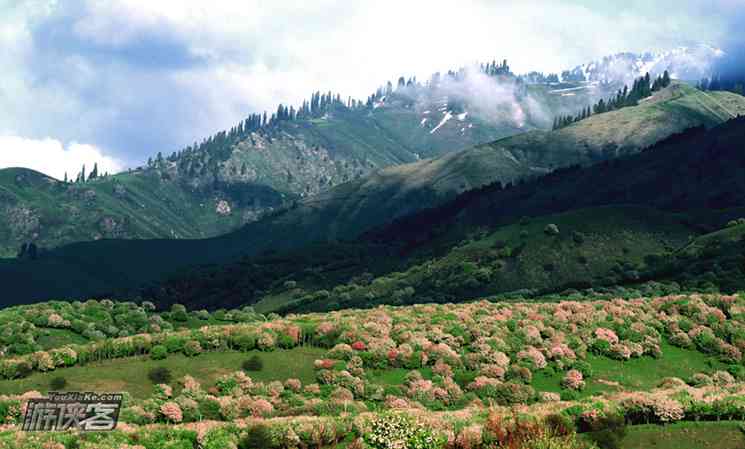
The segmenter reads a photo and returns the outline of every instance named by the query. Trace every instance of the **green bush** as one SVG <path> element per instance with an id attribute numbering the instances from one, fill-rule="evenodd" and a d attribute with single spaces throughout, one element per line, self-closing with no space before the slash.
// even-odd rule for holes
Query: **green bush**
<path id="1" fill-rule="evenodd" d="M 274 439 L 272 437 L 272 433 L 267 425 L 259 424 L 248 429 L 245 435 L 240 441 L 238 445 L 238 449 L 268 449 L 276 447 Z"/>
<path id="2" fill-rule="evenodd" d="M 610 344 L 607 340 L 595 339 L 589 347 L 589 351 L 597 355 L 606 355 L 610 353 Z"/>
<path id="3" fill-rule="evenodd" d="M 150 354 L 150 358 L 154 360 L 161 360 L 166 358 L 168 354 L 168 351 L 166 347 L 162 345 L 156 345 L 151 349 Z"/>
<path id="4" fill-rule="evenodd" d="M 29 376 L 33 372 L 33 368 L 30 362 L 26 361 L 19 361 L 15 366 L 15 372 L 13 378 L 25 378 Z"/>
<path id="5" fill-rule="evenodd" d="M 20 412 L 21 410 L 20 401 L 16 400 L 0 400 L 0 425 L 7 424 L 19 418 L 20 418 Z"/>
<path id="6" fill-rule="evenodd" d="M 220 404 L 216 401 L 212 399 L 203 399 L 198 404 L 198 409 L 202 419 L 205 420 L 212 420 L 217 421 L 222 420 L 222 416 L 220 408 Z"/>
<path id="7" fill-rule="evenodd" d="M 532 402 L 535 398 L 535 391 L 531 386 L 512 382 L 506 382 L 501 384 L 492 386 L 488 386 L 476 393 L 483 398 L 495 400 L 500 405 L 504 406 L 518 404 L 526 404 Z"/>
<path id="8" fill-rule="evenodd" d="M 204 436 L 199 447 L 203 449 L 222 449 L 231 447 L 235 447 L 235 443 L 239 440 L 233 429 L 228 427 L 226 428 L 217 427 L 207 432 Z"/>
<path id="9" fill-rule="evenodd" d="M 190 340 L 184 344 L 183 352 L 185 356 L 192 357 L 198 355 L 202 352 L 202 348 L 199 342 L 195 340 Z"/>
<path id="10" fill-rule="evenodd" d="M 173 304 L 171 308 L 171 317 L 173 320 L 183 322 L 188 320 L 188 314 L 186 309 L 184 305 L 178 304 Z"/>
<path id="11" fill-rule="evenodd" d="M 171 381 L 172 377 L 172 373 L 168 368 L 164 367 L 156 367 L 151 369 L 148 373 L 148 378 L 155 384 L 167 384 Z"/>
<path id="12" fill-rule="evenodd" d="M 261 371 L 263 368 L 263 361 L 258 355 L 254 355 L 242 363 L 242 367 L 244 371 Z"/>
<path id="13" fill-rule="evenodd" d="M 559 235 L 560 232 L 558 226 L 552 223 L 547 225 L 544 229 L 544 233 L 549 236 L 554 236 Z"/>
<path id="14" fill-rule="evenodd" d="M 237 349 L 241 351 L 249 351 L 255 349 L 257 344 L 257 339 L 256 335 L 252 334 L 239 334 L 234 337 L 231 342 L 233 346 Z"/>
<path id="15" fill-rule="evenodd" d="M 281 348 L 286 349 L 290 349 L 294 347 L 296 345 L 294 340 L 289 336 L 284 334 L 280 334 L 277 339 L 277 345 Z"/>
<path id="16" fill-rule="evenodd" d="M 590 439 L 601 449 L 617 449 L 621 448 L 621 442 L 626 434 L 626 426 L 624 418 L 618 415 L 610 415 L 597 418 L 586 426 L 586 428 L 581 428 L 580 431 L 588 431 Z"/>
<path id="17" fill-rule="evenodd" d="M 576 369 L 582 373 L 585 379 L 589 378 L 593 376 L 593 370 L 592 365 L 588 362 L 584 360 L 577 360 L 572 364 L 572 368 Z"/>
<path id="18" fill-rule="evenodd" d="M 572 401 L 578 399 L 579 395 L 577 391 L 565 389 L 561 391 L 560 395 L 560 399 L 563 401 Z"/>
<path id="19" fill-rule="evenodd" d="M 582 233 L 577 231 L 573 231 L 572 234 L 572 239 L 576 244 L 580 245 L 584 243 L 585 241 L 585 237 Z"/>
<path id="20" fill-rule="evenodd" d="M 66 378 L 62 377 L 63 376 L 59 376 L 51 379 L 50 384 L 50 390 L 55 391 L 60 391 L 64 389 L 66 387 L 67 383 Z"/>

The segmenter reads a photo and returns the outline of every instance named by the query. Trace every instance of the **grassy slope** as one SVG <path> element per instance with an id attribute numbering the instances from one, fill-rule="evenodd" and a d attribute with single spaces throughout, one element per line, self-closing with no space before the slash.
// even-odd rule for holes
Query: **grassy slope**
<path id="1" fill-rule="evenodd" d="M 516 223 L 484 231 L 453 246 L 447 243 L 451 236 L 447 234 L 411 255 L 412 265 L 404 271 L 381 276 L 369 285 L 348 284 L 341 289 L 350 295 L 346 303 L 339 295 L 311 300 L 305 298 L 295 299 L 281 291 L 264 297 L 256 306 L 259 311 L 276 310 L 290 304 L 285 310 L 324 310 L 329 308 L 366 306 L 394 301 L 395 294 L 407 286 L 415 288 L 417 300 L 453 300 L 476 297 L 523 289 L 555 289 L 564 286 L 612 282 L 632 270 L 641 270 L 646 255 L 665 253 L 685 244 L 694 231 L 682 222 L 681 216 L 636 206 L 605 206 L 534 218 L 525 223 Z M 557 237 L 543 233 L 547 224 L 556 224 L 561 232 Z M 575 242 L 574 233 L 582 233 L 582 243 Z M 433 253 L 429 250 L 439 247 L 444 249 Z"/>
<path id="2" fill-rule="evenodd" d="M 745 437 L 740 429 L 741 422 L 727 422 L 681 422 L 664 426 L 654 425 L 646 425 L 627 427 L 627 434 L 621 442 L 620 449 L 654 448 L 659 449 L 699 449 L 706 448 L 729 449 L 745 449 Z"/>
<path id="3" fill-rule="evenodd" d="M 108 392 L 126 391 L 138 398 L 147 398 L 153 391 L 153 385 L 147 376 L 149 370 L 155 367 L 165 367 L 171 370 L 174 382 L 185 375 L 191 375 L 206 388 L 214 385 L 216 380 L 222 375 L 240 370 L 242 362 L 254 355 L 258 355 L 264 363 L 262 371 L 248 373 L 252 378 L 260 381 L 283 380 L 290 378 L 298 378 L 305 384 L 315 382 L 313 361 L 323 355 L 324 350 L 310 347 L 301 347 L 290 350 L 280 350 L 269 352 L 252 351 L 244 353 L 236 352 L 223 352 L 207 353 L 191 358 L 180 355 L 171 355 L 164 360 L 157 361 L 141 357 L 111 360 L 89 364 L 85 366 L 58 369 L 53 372 L 43 373 L 35 373 L 25 379 L 0 381 L 0 391 L 7 393 L 20 393 L 31 390 L 48 392 L 51 379 L 62 376 L 68 381 L 68 391 L 85 391 Z"/>
<path id="4" fill-rule="evenodd" d="M 658 387 L 661 380 L 667 377 L 676 377 L 686 380 L 696 373 L 711 372 L 717 369 L 726 369 L 726 367 L 715 359 L 697 351 L 678 348 L 663 342 L 661 347 L 663 354 L 660 358 L 642 357 L 623 362 L 592 354 L 588 354 L 587 361 L 592 366 L 593 376 L 587 379 L 586 388 L 580 392 L 580 397 L 588 397 L 606 391 L 639 391 L 648 390 Z M 543 372 L 535 374 L 532 384 L 537 391 L 544 391 L 562 393 L 561 382 L 564 373 Z"/>
<path id="5" fill-rule="evenodd" d="M 381 225 L 390 220 L 439 203 L 461 192 L 498 180 L 505 182 L 518 178 L 547 172 L 552 168 L 578 163 L 586 163 L 637 151 L 675 133 L 696 125 L 714 126 L 731 117 L 720 111 L 725 103 L 728 111 L 745 114 L 745 97 L 726 92 L 704 93 L 686 85 L 674 84 L 637 106 L 594 116 L 555 132 L 533 131 L 434 159 L 388 168 L 372 175 L 337 187 L 301 203 L 299 207 L 277 217 L 270 222 L 275 232 L 262 236 L 272 238 L 272 246 L 290 245 L 299 236 L 291 234 L 299 225 L 311 232 L 301 233 L 300 239 L 341 239 L 354 237 L 362 230 Z M 262 223 L 251 227 L 251 232 L 262 232 Z"/>
<path id="6" fill-rule="evenodd" d="M 162 181 L 155 173 L 143 172 L 123 173 L 80 185 L 64 184 L 39 173 L 25 169 L 2 169 L 0 173 L 0 208 L 5 219 L 0 220 L 0 256 L 15 256 L 22 241 L 37 241 L 42 248 L 58 244 L 107 238 L 126 238 L 149 239 L 161 237 L 191 238 L 204 237 L 231 230 L 242 222 L 237 215 L 221 216 L 215 212 L 216 200 L 207 195 L 182 189 L 177 183 Z M 24 215 L 23 211 L 27 211 L 39 222 L 23 225 Z M 104 218 L 112 220 L 115 225 L 107 227 L 103 222 Z M 126 192 L 121 195 L 114 194 L 117 186 Z"/>
<path id="7" fill-rule="evenodd" d="M 660 264 L 654 267 L 646 277 L 677 282 L 687 288 L 691 289 L 708 290 L 715 288 L 728 292 L 742 290 L 745 283 L 745 225 L 737 225 L 703 235 L 693 240 L 686 246 L 664 258 Z M 745 212 L 738 216 L 743 217 Z"/>

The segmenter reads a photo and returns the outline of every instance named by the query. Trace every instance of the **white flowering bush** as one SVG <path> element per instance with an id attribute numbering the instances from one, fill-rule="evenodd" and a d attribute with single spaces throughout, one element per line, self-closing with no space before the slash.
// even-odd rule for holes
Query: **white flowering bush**
<path id="1" fill-rule="evenodd" d="M 410 417 L 404 414 L 398 414 L 388 413 L 376 417 L 369 424 L 369 430 L 365 432 L 363 438 L 366 444 L 372 448 L 377 449 L 439 449 L 444 447 L 444 439 L 436 435 L 432 432 L 417 423 Z"/>

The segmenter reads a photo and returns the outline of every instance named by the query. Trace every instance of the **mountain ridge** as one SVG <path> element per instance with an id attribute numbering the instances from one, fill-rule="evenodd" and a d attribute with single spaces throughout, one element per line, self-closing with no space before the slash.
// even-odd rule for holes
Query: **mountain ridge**
<path id="1" fill-rule="evenodd" d="M 702 124 L 713 126 L 722 122 L 721 118 L 701 107 L 709 97 L 745 108 L 745 98 L 734 94 L 715 92 L 704 97 L 697 89 L 680 85 L 680 96 L 671 96 L 664 101 L 653 98 L 650 102 L 595 116 L 556 131 L 531 133 L 497 141 L 435 159 L 384 169 L 371 176 L 340 185 L 320 195 L 296 202 L 293 206 L 271 213 L 258 222 L 248 224 L 236 232 L 205 240 L 111 240 L 74 244 L 54 250 L 35 261 L 6 261 L 0 264 L 0 277 L 25 286 L 16 293 L 26 298 L 45 298 L 98 293 L 105 294 L 174 274 L 190 265 L 224 263 L 248 255 L 259 255 L 268 251 L 283 252 L 315 242 L 349 241 L 369 230 L 408 214 L 443 203 L 466 190 L 497 181 L 506 182 L 515 181 L 515 159 L 527 177 L 536 174 L 532 162 L 538 162 L 545 173 L 558 167 L 551 164 L 563 150 L 573 158 L 560 158 L 562 164 L 590 163 L 639 151 L 646 142 L 650 144 L 676 131 Z M 617 135 L 620 129 L 641 147 L 624 149 L 616 144 L 626 140 L 625 135 Z M 575 147 L 585 136 L 590 147 L 577 151 Z M 596 141 L 589 138 L 603 128 L 607 136 Z M 645 126 L 645 117 L 653 117 L 659 128 Z M 549 146 L 535 144 L 535 133 Z M 657 95 L 666 96 L 677 87 L 672 86 Z M 614 144 L 612 151 L 603 151 L 608 141 Z M 667 123 L 658 121 L 660 116 L 669 118 Z M 625 119 L 628 126 L 618 126 Z"/>
<path id="2" fill-rule="evenodd" d="M 613 93 L 621 81 L 555 83 L 548 77 L 519 76 L 512 73 L 506 61 L 494 62 L 433 75 L 427 82 L 401 77 L 396 85 L 384 84 L 364 101 L 342 100 L 339 94 L 317 92 L 296 108 L 280 105 L 272 116 L 253 114 L 235 126 L 168 156 L 159 154 L 144 167 L 82 184 L 47 186 L 34 197 L 32 189 L 21 193 L 12 174 L 0 175 L 0 185 L 6 193 L 0 197 L 0 257 L 14 257 L 28 241 L 47 249 L 74 242 L 111 238 L 145 239 L 150 238 L 207 238 L 230 232 L 292 202 L 324 193 L 331 188 L 384 168 L 442 156 L 465 148 L 528 131 L 548 129 L 554 116 L 573 113 Z M 501 162 L 505 170 L 498 176 L 504 180 L 529 175 L 513 161 L 512 174 L 508 168 L 512 154 L 504 152 Z M 463 190 L 481 183 L 465 180 Z M 546 167 L 536 166 L 533 174 L 545 173 Z"/>

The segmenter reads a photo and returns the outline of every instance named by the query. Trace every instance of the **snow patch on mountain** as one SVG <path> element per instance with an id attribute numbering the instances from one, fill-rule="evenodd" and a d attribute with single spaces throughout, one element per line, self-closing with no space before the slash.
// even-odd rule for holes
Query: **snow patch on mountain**
<path id="1" fill-rule="evenodd" d="M 452 113 L 451 115 L 450 111 L 446 111 L 444 116 L 438 125 L 430 131 L 430 135 L 434 133 L 448 121 L 452 118 Z"/>
<path id="2" fill-rule="evenodd" d="M 702 44 L 693 46 L 682 46 L 666 51 L 654 53 L 650 52 L 641 54 L 633 53 L 620 53 L 576 67 L 563 73 L 561 77 L 565 80 L 607 83 L 622 83 L 627 84 L 649 72 L 652 77 L 660 75 L 667 70 L 672 78 L 693 81 L 711 76 L 713 67 L 718 60 L 726 56 L 725 52 L 720 49 L 707 45 Z"/>

